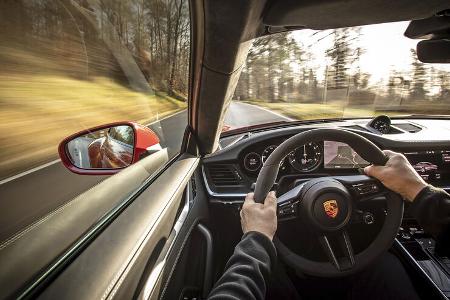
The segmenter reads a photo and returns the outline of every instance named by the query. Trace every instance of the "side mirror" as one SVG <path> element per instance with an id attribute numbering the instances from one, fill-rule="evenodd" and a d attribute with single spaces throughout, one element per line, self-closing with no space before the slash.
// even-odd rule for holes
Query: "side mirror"
<path id="1" fill-rule="evenodd" d="M 118 122 L 95 127 L 79 132 L 64 139 L 59 145 L 59 155 L 66 168 L 75 173 L 86 175 L 109 175 L 114 174 L 145 157 L 153 153 L 162 149 L 160 145 L 158 136 L 149 128 L 133 122 Z"/>

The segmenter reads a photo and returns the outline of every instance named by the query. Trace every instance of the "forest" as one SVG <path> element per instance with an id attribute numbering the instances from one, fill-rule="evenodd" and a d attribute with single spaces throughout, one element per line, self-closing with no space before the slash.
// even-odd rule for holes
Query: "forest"
<path id="1" fill-rule="evenodd" d="M 295 37 L 292 32 L 279 33 L 256 40 L 248 56 L 235 92 L 234 99 L 244 101 L 260 101 L 270 103 L 342 103 L 349 106 L 361 106 L 374 105 L 383 106 L 387 103 L 391 106 L 409 108 L 428 103 L 450 105 L 450 69 L 440 69 L 428 64 L 424 64 L 418 61 L 414 48 L 404 55 L 410 55 L 410 66 L 406 70 L 398 70 L 393 66 L 389 69 L 383 79 L 372 82 L 370 70 L 364 70 L 360 63 L 367 50 L 360 41 L 363 33 L 360 27 L 331 30 L 310 45 L 305 45 Z M 323 56 L 327 59 L 320 62 L 320 67 L 309 63 L 316 53 L 310 49 L 323 39 L 329 39 L 330 47 L 324 50 Z M 314 32 L 313 36 L 320 32 Z"/>

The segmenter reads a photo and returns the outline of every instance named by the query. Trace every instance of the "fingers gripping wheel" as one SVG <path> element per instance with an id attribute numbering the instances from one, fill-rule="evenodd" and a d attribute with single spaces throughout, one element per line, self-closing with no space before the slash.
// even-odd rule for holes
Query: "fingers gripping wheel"
<path id="1" fill-rule="evenodd" d="M 281 259 L 300 272 L 316 276 L 327 277 L 334 277 L 347 275 L 359 271 L 371 262 L 391 246 L 400 225 L 403 212 L 403 202 L 398 195 L 386 189 L 370 177 L 362 175 L 354 176 L 325 177 L 313 179 L 289 191 L 278 198 L 279 211 L 287 208 L 294 208 L 313 229 L 327 257 L 330 262 L 318 262 L 307 259 L 293 252 L 282 243 L 278 238 L 273 238 Z M 350 146 L 365 160 L 375 165 L 385 165 L 388 159 L 384 153 L 374 144 L 365 138 L 352 132 L 336 129 L 316 129 L 297 134 L 284 142 L 273 152 L 265 162 L 258 176 L 255 188 L 255 201 L 262 203 L 275 182 L 281 161 L 292 151 L 304 144 L 326 140 L 346 143 Z M 358 194 L 367 201 L 381 195 L 387 198 L 386 206 L 387 210 L 386 218 L 380 233 L 365 250 L 355 255 L 346 229 L 353 211 L 353 205 L 358 199 Z M 339 251 L 335 251 L 329 241 L 331 235 L 338 241 Z M 369 195 L 357 193 L 362 188 L 369 191 Z M 343 253 L 345 257 L 337 257 L 336 253 Z"/>

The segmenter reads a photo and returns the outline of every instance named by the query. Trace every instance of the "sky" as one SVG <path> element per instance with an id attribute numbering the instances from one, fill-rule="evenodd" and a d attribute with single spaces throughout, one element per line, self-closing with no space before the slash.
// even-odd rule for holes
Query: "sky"
<path id="1" fill-rule="evenodd" d="M 370 84 L 375 84 L 381 80 L 387 80 L 391 71 L 394 70 L 407 72 L 411 70 L 411 56 L 410 49 L 415 49 L 419 40 L 414 40 L 407 38 L 403 35 L 407 27 L 409 22 L 398 22 L 394 23 L 389 23 L 361 26 L 361 39 L 356 43 L 367 51 L 361 56 L 360 65 L 362 71 L 371 74 Z M 323 79 L 326 65 L 325 61 L 330 60 L 325 55 L 325 51 L 333 46 L 333 39 L 332 30 L 319 31 L 309 30 L 299 30 L 292 33 L 297 42 L 308 48 L 312 54 L 312 58 L 307 62 L 311 67 L 318 68 L 317 76 L 319 80 Z M 433 68 L 444 70 L 450 72 L 450 65 L 446 64 L 432 64 Z"/>

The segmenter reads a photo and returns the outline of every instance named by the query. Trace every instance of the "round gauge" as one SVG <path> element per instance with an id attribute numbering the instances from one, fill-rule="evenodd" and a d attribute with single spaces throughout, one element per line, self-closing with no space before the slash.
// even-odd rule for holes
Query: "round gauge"
<path id="1" fill-rule="evenodd" d="M 262 162 L 263 164 L 270 155 L 278 146 L 279 145 L 271 145 L 264 149 L 261 156 L 262 160 Z M 287 166 L 286 167 L 285 159 L 283 159 L 280 165 L 280 171 L 284 171 L 285 170 Z"/>
<path id="2" fill-rule="evenodd" d="M 382 115 L 375 118 L 371 121 L 369 125 L 373 128 L 377 130 L 379 132 L 383 134 L 387 134 L 390 132 L 391 128 L 391 121 L 389 117 L 384 115 Z"/>
<path id="3" fill-rule="evenodd" d="M 248 171 L 252 172 L 256 171 L 261 167 L 262 163 L 261 157 L 258 153 L 254 152 L 249 152 L 244 158 L 244 168 Z"/>
<path id="4" fill-rule="evenodd" d="M 293 168 L 301 172 L 310 172 L 314 170 L 319 167 L 319 166 L 322 161 L 323 155 L 322 149 L 319 144 L 311 142 L 300 147 L 295 150 L 288 155 L 289 161 Z"/>
<path id="5" fill-rule="evenodd" d="M 389 133 L 390 129 L 390 125 L 385 122 L 381 120 L 377 121 L 373 124 L 373 127 L 381 133 L 385 134 Z"/>

